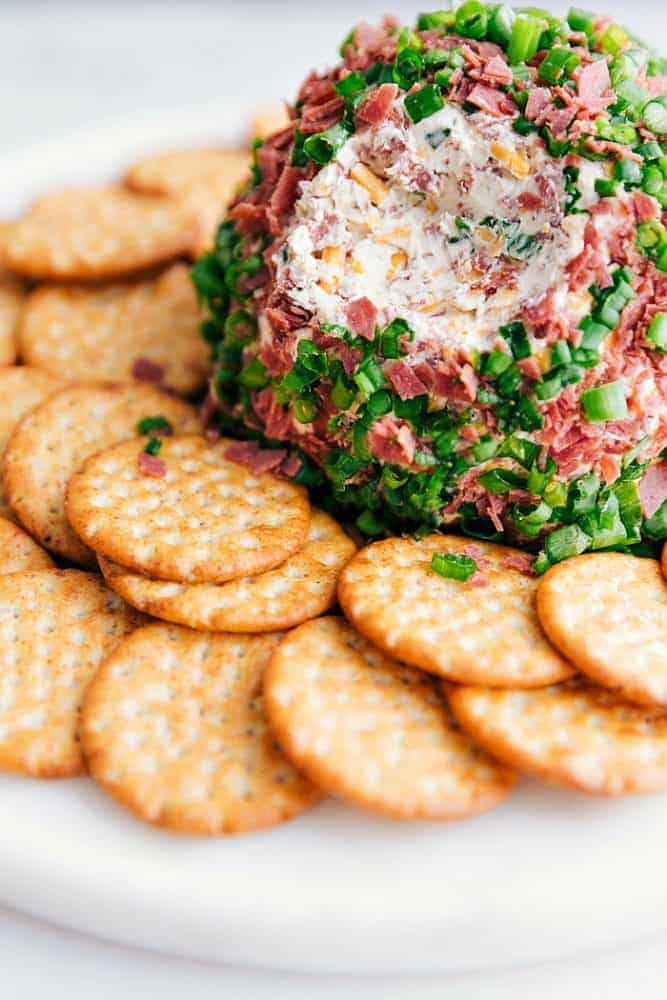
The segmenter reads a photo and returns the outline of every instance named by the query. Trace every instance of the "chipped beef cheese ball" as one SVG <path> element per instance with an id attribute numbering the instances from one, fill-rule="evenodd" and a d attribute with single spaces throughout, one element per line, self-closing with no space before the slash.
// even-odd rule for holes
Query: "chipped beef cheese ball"
<path id="1" fill-rule="evenodd" d="M 291 123 L 256 147 L 253 184 L 240 194 L 218 233 L 216 249 L 196 264 L 194 279 L 212 312 L 205 334 L 214 342 L 218 367 L 206 413 L 215 424 L 241 423 L 253 434 L 234 454 L 256 468 L 272 468 L 325 488 L 339 504 L 355 510 L 363 532 L 456 524 L 475 537 L 511 537 L 541 547 L 537 570 L 582 550 L 659 541 L 667 530 L 667 307 L 667 156 L 667 80 L 662 62 L 609 20 L 572 10 L 567 20 L 468 1 L 456 10 L 420 16 L 416 30 L 401 28 L 391 19 L 354 29 L 342 45 L 342 62 L 327 74 L 308 76 L 291 111 Z"/>

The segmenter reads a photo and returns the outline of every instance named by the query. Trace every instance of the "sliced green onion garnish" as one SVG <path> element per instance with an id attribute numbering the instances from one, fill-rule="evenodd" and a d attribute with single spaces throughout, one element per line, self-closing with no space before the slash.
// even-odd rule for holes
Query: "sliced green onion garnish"
<path id="1" fill-rule="evenodd" d="M 401 318 L 396 318 L 379 334 L 380 348 L 380 352 L 383 357 L 389 359 L 397 359 L 401 357 L 404 352 L 401 349 L 399 342 L 402 336 L 407 336 L 410 341 L 414 338 L 414 332 L 407 322 Z"/>
<path id="2" fill-rule="evenodd" d="M 248 388 L 263 388 L 268 384 L 269 380 L 265 366 L 257 357 L 248 362 L 239 375 L 238 378 L 242 385 Z"/>
<path id="3" fill-rule="evenodd" d="M 405 97 L 405 107 L 411 119 L 415 124 L 432 115 L 443 108 L 445 103 L 444 99 L 438 86 L 434 84 L 429 84 Z"/>
<path id="4" fill-rule="evenodd" d="M 570 7 L 567 16 L 568 24 L 572 31 L 585 33 L 588 37 L 592 36 L 594 29 L 595 15 L 583 9 L 575 7 Z"/>
<path id="5" fill-rule="evenodd" d="M 145 453 L 154 456 L 158 455 L 163 445 L 162 439 L 158 437 L 150 437 L 144 448 Z"/>
<path id="6" fill-rule="evenodd" d="M 424 68 L 424 61 L 422 55 L 415 48 L 406 48 L 397 54 L 393 64 L 392 70 L 393 80 L 401 89 L 408 90 L 416 82 L 421 78 Z"/>
<path id="7" fill-rule="evenodd" d="M 629 39 L 627 34 L 618 24 L 612 23 L 608 27 L 600 40 L 600 45 L 604 52 L 614 55 L 623 49 L 627 44 Z"/>
<path id="8" fill-rule="evenodd" d="M 508 62 L 512 65 L 530 61 L 537 52 L 544 25 L 544 20 L 525 14 L 519 14 L 514 21 L 507 51 Z"/>
<path id="9" fill-rule="evenodd" d="M 621 181 L 627 186 L 639 186 L 642 182 L 643 176 L 643 172 L 641 164 L 632 159 L 625 157 L 615 162 L 614 167 L 614 175 L 616 179 Z"/>
<path id="10" fill-rule="evenodd" d="M 457 9 L 455 13 L 455 31 L 462 36 L 477 39 L 483 39 L 486 35 L 488 22 L 487 11 L 484 4 L 476 0 L 465 0 Z"/>
<path id="11" fill-rule="evenodd" d="M 451 28 L 454 24 L 455 16 L 452 10 L 447 9 L 445 10 L 439 10 L 428 13 L 423 13 L 418 16 L 417 27 L 419 31 L 426 31 L 441 28 Z"/>
<path id="12" fill-rule="evenodd" d="M 493 350 L 482 355 L 480 365 L 480 374 L 489 375 L 495 378 L 512 365 L 512 355 L 503 351 Z"/>
<path id="13" fill-rule="evenodd" d="M 538 77 L 553 85 L 560 83 L 569 78 L 579 64 L 579 56 L 569 48 L 557 46 L 550 50 L 538 68 Z"/>
<path id="14" fill-rule="evenodd" d="M 479 439 L 473 446 L 471 450 L 475 462 L 481 463 L 493 457 L 498 449 L 498 443 L 491 437 L 487 435 Z"/>
<path id="15" fill-rule="evenodd" d="M 605 325 L 596 321 L 591 316 L 587 316 L 581 321 L 579 326 L 583 333 L 581 344 L 582 348 L 588 350 L 596 350 L 609 334 L 609 328 Z"/>
<path id="16" fill-rule="evenodd" d="M 474 559 L 468 556 L 461 554 L 433 553 L 430 565 L 430 569 L 442 577 L 448 579 L 452 579 L 464 582 L 474 575 L 477 570 L 477 565 Z"/>
<path id="17" fill-rule="evenodd" d="M 559 340 L 552 345 L 551 352 L 551 365 L 555 367 L 562 364 L 569 364 L 572 359 L 572 354 L 569 342 L 563 340 Z"/>
<path id="18" fill-rule="evenodd" d="M 522 372 L 513 361 L 496 379 L 496 387 L 501 396 L 509 396 L 517 389 L 522 379 Z"/>
<path id="19" fill-rule="evenodd" d="M 661 100 L 651 100 L 644 106 L 642 114 L 644 122 L 648 129 L 657 135 L 662 136 L 667 135 L 667 108 Z"/>
<path id="20" fill-rule="evenodd" d="M 526 329 L 523 323 L 517 321 L 499 327 L 499 334 L 508 341 L 513 357 L 518 360 L 528 358 L 531 354 L 531 349 Z"/>
<path id="21" fill-rule="evenodd" d="M 643 522 L 643 533 L 648 537 L 655 540 L 660 541 L 667 538 L 667 498 L 662 503 L 660 507 L 652 517 Z"/>
<path id="22" fill-rule="evenodd" d="M 350 133 L 340 122 L 325 131 L 308 136 L 303 145 L 304 151 L 308 157 L 316 163 L 322 165 L 331 162 L 348 139 Z"/>
<path id="23" fill-rule="evenodd" d="M 384 530 L 383 524 L 371 510 L 366 510 L 356 518 L 355 524 L 362 533 L 369 536 L 376 536 L 382 534 Z"/>
<path id="24" fill-rule="evenodd" d="M 318 406 L 316 400 L 311 397 L 299 397 L 292 402 L 292 409 L 295 419 L 301 423 L 310 423 L 316 418 L 318 411 Z"/>
<path id="25" fill-rule="evenodd" d="M 556 371 L 548 374 L 543 380 L 535 384 L 534 389 L 535 394 L 538 400 L 544 402 L 556 397 L 560 392 L 563 386 L 562 379 L 560 373 Z"/>
<path id="26" fill-rule="evenodd" d="M 346 99 L 354 96 L 366 89 L 367 85 L 366 79 L 361 73 L 355 72 L 351 72 L 336 83 L 334 88 L 339 95 Z"/>
<path id="27" fill-rule="evenodd" d="M 169 435 L 173 433 L 173 429 L 172 424 L 163 416 L 159 415 L 157 416 L 148 416 L 143 418 L 137 423 L 136 428 L 138 434 L 143 436 L 148 434 Z"/>
<path id="28" fill-rule="evenodd" d="M 526 480 L 524 475 L 520 475 L 504 468 L 495 468 L 489 470 L 478 477 L 477 482 L 485 488 L 490 493 L 494 495 L 504 495 L 508 493 L 513 489 L 521 488 L 525 488 Z"/>
<path id="29" fill-rule="evenodd" d="M 611 420 L 622 420 L 627 418 L 628 412 L 625 384 L 623 380 L 617 380 L 606 384 L 589 388 L 582 393 L 582 405 L 586 419 L 590 422 L 601 422 Z"/>
<path id="30" fill-rule="evenodd" d="M 386 390 L 382 389 L 374 393 L 367 402 L 366 408 L 366 412 L 371 419 L 376 419 L 388 413 L 392 410 L 392 395 Z"/>
<path id="31" fill-rule="evenodd" d="M 506 4 L 502 3 L 494 7 L 490 10 L 488 20 L 487 37 L 492 41 L 504 48 L 508 46 L 511 37 L 512 27 L 516 16 L 514 10 Z"/>
<path id="32" fill-rule="evenodd" d="M 537 536 L 543 528 L 544 524 L 548 522 L 552 512 L 552 508 L 545 502 L 541 501 L 539 505 L 531 510 L 527 511 L 516 506 L 512 514 L 512 520 L 519 531 L 526 536 L 533 537 Z"/>
<path id="33" fill-rule="evenodd" d="M 582 553 L 589 547 L 591 539 L 581 528 L 574 524 L 565 526 L 554 531 L 548 535 L 545 541 L 545 551 L 550 563 L 554 564 Z"/>
<path id="34" fill-rule="evenodd" d="M 667 354 L 667 313 L 663 312 L 659 312 L 653 318 L 648 328 L 646 335 L 646 339 L 658 350 Z"/>
<path id="35" fill-rule="evenodd" d="M 374 360 L 369 360 L 359 367 L 352 377 L 354 381 L 365 399 L 369 399 L 375 391 L 383 386 L 385 381 L 381 367 Z"/>

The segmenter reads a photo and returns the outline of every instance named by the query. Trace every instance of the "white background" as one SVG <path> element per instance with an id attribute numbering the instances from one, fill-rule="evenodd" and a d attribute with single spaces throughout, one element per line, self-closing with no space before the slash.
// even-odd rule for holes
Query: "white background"
<path id="1" fill-rule="evenodd" d="M 140 113 L 150 120 L 151 113 L 210 100 L 221 94 L 247 97 L 249 107 L 293 92 L 306 69 L 332 60 L 335 45 L 360 17 L 375 18 L 385 6 L 372 0 L 289 3 L 249 0 L 206 2 L 27 2 L 0 0 L 0 152 Z M 52 928 L 0 909 L 0 996 L 9 1000 L 63 1000 L 159 997 L 163 1000 L 207 1000 L 224 996 L 246 1000 L 324 1000 L 347 996 L 364 1000 L 443 998 L 458 1000 L 528 1000 L 567 996 L 569 1000 L 665 997 L 666 940 L 656 939 L 617 953 L 584 957 L 565 963 L 482 976 L 470 975 L 444 979 L 341 980 L 231 970 L 125 950 Z M 632 5 L 607 2 L 606 7 L 630 19 L 633 27 L 667 51 L 667 11 L 664 0 L 639 0 Z M 416 5 L 393 2 L 391 9 L 412 20 Z"/>

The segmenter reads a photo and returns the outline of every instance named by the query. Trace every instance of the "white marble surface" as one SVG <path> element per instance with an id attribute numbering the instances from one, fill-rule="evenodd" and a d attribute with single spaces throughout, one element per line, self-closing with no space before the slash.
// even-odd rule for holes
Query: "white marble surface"
<path id="1" fill-rule="evenodd" d="M 289 3 L 252 0 L 205 2 L 29 2 L 0 0 L 0 152 L 123 117 L 192 104 L 221 94 L 246 95 L 250 103 L 292 93 L 305 67 L 332 59 L 332 43 L 342 38 L 349 24 L 362 16 L 373 17 L 386 5 L 375 0 Z M 551 997 L 625 999 L 630 992 L 642 998 L 664 997 L 665 941 L 657 939 L 610 954 L 590 956 L 571 962 L 481 976 L 469 975 L 446 979 L 341 980 L 231 970 L 123 949 L 84 938 L 0 909 L 0 962 L 2 969 L 2 996 L 9 1000 L 76 999 L 94 995 L 99 1000 L 146 997 L 206 999 L 222 995 L 258 1000 L 287 998 L 321 1000 L 347 995 L 364 1000 L 446 997 L 450 1000 L 531 1000 Z M 639 0 L 632 5 L 613 3 L 605 5 L 630 17 L 635 28 L 657 42 L 662 34 L 667 50 L 667 11 L 663 0 Z M 390 6 L 407 17 L 414 13 L 415 5 L 401 2 Z M 250 54 L 242 43 L 250 25 L 254 37 Z"/>

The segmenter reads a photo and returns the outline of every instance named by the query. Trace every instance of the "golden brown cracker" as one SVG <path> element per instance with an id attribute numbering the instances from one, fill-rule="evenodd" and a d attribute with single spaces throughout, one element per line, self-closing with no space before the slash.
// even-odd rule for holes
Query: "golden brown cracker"
<path id="1" fill-rule="evenodd" d="M 190 394 L 202 388 L 209 370 L 209 349 L 200 334 L 202 316 L 187 266 L 178 262 L 157 276 L 140 280 L 100 285 L 54 285 L 37 288 L 28 298 L 18 330 L 21 355 L 27 363 L 55 374 L 67 372 L 70 381 L 129 380 L 149 364 L 158 382 L 182 394 Z"/>
<path id="2" fill-rule="evenodd" d="M 74 570 L 62 571 L 53 569 L 0 576 L 0 769 L 38 777 L 67 777 L 85 772 L 77 734 L 79 712 L 84 691 L 100 663 L 117 642 L 145 619 L 104 586 L 99 577 Z"/>
<path id="3" fill-rule="evenodd" d="M 586 679 L 576 679 L 537 690 L 503 690 L 449 685 L 447 693 L 454 715 L 471 736 L 497 758 L 528 774 L 591 794 L 612 796 L 638 792 L 651 792 L 667 789 L 667 716 L 663 710 L 633 705 L 612 692 L 596 686 Z"/>
<path id="4" fill-rule="evenodd" d="M 11 520 L 0 517 L 0 575 L 26 571 L 53 568 L 54 564 L 50 557 L 30 536 Z"/>
<path id="5" fill-rule="evenodd" d="M 489 685 L 529 687 L 539 686 L 572 676 L 574 670 L 550 644 L 539 626 L 535 604 L 537 579 L 512 567 L 521 553 L 507 547 L 469 541 L 457 536 L 432 534 L 417 541 L 405 538 L 391 538 L 363 548 L 347 565 L 339 580 L 338 596 L 345 614 L 358 630 L 386 652 L 407 663 L 452 680 Z M 471 586 L 454 579 L 444 579 L 429 567 L 434 553 L 465 554 L 473 550 L 484 586 Z"/>
<path id="6" fill-rule="evenodd" d="M 90 455 L 117 442 L 135 436 L 138 421 L 144 417 L 161 415 L 170 421 L 175 431 L 193 431 L 199 423 L 195 411 L 185 403 L 148 385 L 95 383 L 72 386 L 51 397 L 24 419 L 14 432 L 7 446 L 3 464 L 3 485 L 8 502 L 27 529 L 48 549 L 83 566 L 97 567 L 96 558 L 72 530 L 66 518 L 64 508 L 65 492 L 68 481 Z"/>
<path id="7" fill-rule="evenodd" d="M 264 695 L 269 720 L 284 751 L 299 769 L 325 790 L 371 810 L 402 819 L 462 819 L 492 808 L 505 798 L 514 783 L 513 775 L 475 746 L 455 725 L 432 677 L 393 661 L 364 639 L 343 618 L 327 617 L 306 623 L 288 634 L 275 652 L 265 678 Z"/>
<path id="8" fill-rule="evenodd" d="M 82 541 L 108 559 L 152 578 L 188 583 L 223 582 L 273 569 L 301 548 L 306 541 L 310 522 L 310 506 L 305 489 L 269 474 L 255 475 L 252 471 L 224 458 L 224 450 L 231 442 L 223 440 L 211 447 L 202 436 L 165 439 L 159 457 L 165 473 L 159 476 L 147 475 L 142 467 L 141 444 L 133 440 L 115 446 L 89 459 L 70 481 L 67 492 L 66 514 Z"/>
<path id="9" fill-rule="evenodd" d="M 322 794 L 283 757 L 266 722 L 262 694 L 262 677 L 271 654 L 280 639 L 276 635 L 255 636 L 200 633 L 160 622 L 141 629 L 114 650 L 88 689 L 82 716 L 81 739 L 92 776 L 111 795 L 139 817 L 158 826 L 183 833 L 210 835 L 247 832 L 281 823 L 306 810 L 319 800 Z"/>
<path id="10" fill-rule="evenodd" d="M 17 338 L 16 333 L 18 323 L 26 296 L 26 285 L 21 279 L 7 271 L 0 265 L 0 366 L 13 365 L 17 357 Z"/>
<path id="11" fill-rule="evenodd" d="M 180 200 L 130 191 L 117 184 L 103 187 L 73 188 L 47 195 L 35 202 L 25 215 L 7 226 L 3 234 L 3 252 L 7 267 L 30 278 L 62 280 L 88 280 L 123 276 L 169 261 L 186 253 L 197 235 L 198 227 L 191 210 Z"/>
<path id="12" fill-rule="evenodd" d="M 107 584 L 129 603 L 152 616 L 200 630 L 257 633 L 276 631 L 293 627 L 328 611 L 335 602 L 337 579 L 343 567 L 356 551 L 356 545 L 329 515 L 313 510 L 308 538 L 302 549 L 290 557 L 279 567 L 266 573 L 220 584 L 200 584 L 190 585 L 150 579 L 100 557 L 99 562 Z"/>
<path id="13" fill-rule="evenodd" d="M 619 553 L 594 553 L 573 558 L 553 566 L 540 581 L 537 596 L 537 609 L 542 626 L 554 645 L 580 670 L 597 683 L 616 690 L 624 697 L 642 704 L 667 706 L 667 585 L 657 561 Z"/>

